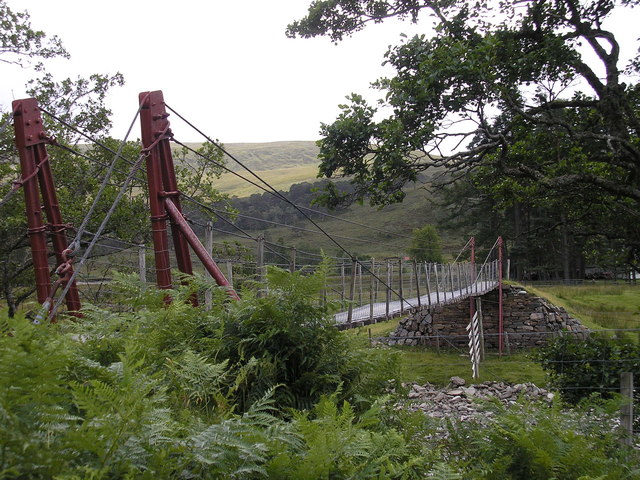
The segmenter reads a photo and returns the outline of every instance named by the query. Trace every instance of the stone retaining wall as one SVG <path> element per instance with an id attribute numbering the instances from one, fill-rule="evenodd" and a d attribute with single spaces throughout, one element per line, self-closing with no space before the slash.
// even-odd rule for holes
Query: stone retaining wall
<path id="1" fill-rule="evenodd" d="M 530 294 L 522 288 L 513 286 L 504 286 L 503 291 L 503 324 L 505 335 L 504 340 L 506 349 L 529 348 L 541 345 L 551 336 L 560 332 L 568 332 L 575 335 L 584 336 L 588 334 L 588 329 L 577 320 L 571 317 L 563 308 L 554 306 L 544 299 Z M 427 345 L 442 347 L 468 348 L 468 338 L 466 327 L 469 323 L 470 301 L 464 300 L 458 303 L 423 309 L 402 320 L 395 332 L 391 333 L 388 343 L 392 345 Z M 485 348 L 498 348 L 498 322 L 499 318 L 498 299 L 497 289 L 481 297 Z"/>

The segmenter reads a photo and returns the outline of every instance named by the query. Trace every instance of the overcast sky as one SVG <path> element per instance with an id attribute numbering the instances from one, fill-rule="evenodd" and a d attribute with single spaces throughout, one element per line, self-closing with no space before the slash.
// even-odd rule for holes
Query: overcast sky
<path id="1" fill-rule="evenodd" d="M 350 92 L 366 93 L 371 101 L 379 96 L 369 89 L 370 82 L 390 72 L 381 66 L 388 45 L 397 44 L 401 34 L 428 33 L 430 22 L 425 16 L 419 25 L 393 20 L 373 25 L 336 45 L 327 38 L 291 39 L 285 37 L 286 24 L 305 15 L 310 0 L 181 0 L 113 0 L 102 2 L 87 0 L 6 0 L 13 10 L 29 10 L 33 27 L 60 36 L 71 55 L 71 60 L 47 61 L 47 69 L 57 77 L 122 72 L 127 84 L 112 91 L 107 103 L 114 112 L 113 137 L 123 137 L 136 111 L 139 91 L 162 90 L 167 103 L 209 135 L 226 143 L 318 139 L 320 122 L 333 122 L 339 111 L 338 106 Z M 6 110 L 12 99 L 25 97 L 24 85 L 33 72 L 0 63 L 0 104 Z M 623 48 L 637 38 L 638 11 L 618 16 L 616 33 L 623 37 Z M 176 138 L 183 141 L 200 141 L 198 134 L 180 124 L 178 118 L 170 118 Z M 139 125 L 132 135 L 139 138 Z"/>
<path id="2" fill-rule="evenodd" d="M 167 103 L 208 134 L 226 143 L 289 140 L 317 140 L 320 122 L 333 122 L 339 110 L 338 106 L 350 92 L 366 93 L 371 81 L 383 75 L 383 55 L 388 45 L 398 43 L 401 31 L 411 34 L 427 30 L 427 21 L 419 28 L 409 22 L 394 21 L 374 26 L 335 46 L 328 38 L 290 39 L 285 36 L 286 24 L 305 15 L 309 0 L 246 0 L 216 1 L 112 0 L 104 2 L 85 0 L 6 0 L 13 11 L 29 10 L 33 27 L 60 36 L 71 55 L 71 60 L 47 61 L 47 68 L 57 77 L 122 72 L 127 85 L 113 90 L 107 101 L 114 114 L 113 136 L 123 137 L 136 111 L 139 91 L 162 90 Z M 24 85 L 32 72 L 0 64 L 1 91 L 0 104 L 6 109 L 12 99 L 24 98 Z M 180 126 L 177 118 L 170 118 L 176 137 L 184 141 L 200 141 L 198 134 Z M 139 138 L 139 127 L 135 126 L 134 136 Z"/>

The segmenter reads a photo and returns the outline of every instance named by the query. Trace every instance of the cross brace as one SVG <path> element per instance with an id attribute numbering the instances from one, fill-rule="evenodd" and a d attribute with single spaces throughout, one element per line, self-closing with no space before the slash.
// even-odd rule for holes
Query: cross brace
<path id="1" fill-rule="evenodd" d="M 141 127 L 143 150 L 147 155 L 146 166 L 156 269 L 156 281 L 159 289 L 168 289 L 172 287 L 168 243 L 167 220 L 170 220 L 172 235 L 178 268 L 181 272 L 191 275 L 193 271 L 189 252 L 189 245 L 194 250 L 206 269 L 216 281 L 218 285 L 225 287 L 232 298 L 239 299 L 237 294 L 185 220 L 182 210 L 171 149 L 169 141 L 172 135 L 162 91 L 153 91 L 139 93 Z"/>

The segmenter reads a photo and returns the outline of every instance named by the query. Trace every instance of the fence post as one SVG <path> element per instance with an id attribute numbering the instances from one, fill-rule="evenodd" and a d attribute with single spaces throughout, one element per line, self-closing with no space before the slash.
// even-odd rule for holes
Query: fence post
<path id="1" fill-rule="evenodd" d="M 418 308 L 420 311 L 421 307 L 420 289 L 419 286 L 419 265 L 418 265 L 416 260 L 414 258 L 413 264 L 414 272 L 416 283 L 416 291 Z"/>
<path id="2" fill-rule="evenodd" d="M 498 251 L 498 257 L 497 274 L 498 278 L 499 312 L 499 354 L 502 355 L 503 345 L 503 335 L 504 331 L 503 320 L 503 294 L 502 273 L 503 251 L 503 241 L 501 236 L 499 236 L 497 241 Z"/>
<path id="3" fill-rule="evenodd" d="M 436 304 L 440 304 L 439 282 L 438 273 L 438 264 L 434 264 L 434 270 L 436 286 Z M 445 297 L 445 302 L 446 300 L 446 295 Z"/>
<path id="4" fill-rule="evenodd" d="M 390 317 L 390 307 L 391 287 L 391 280 L 392 276 L 391 269 L 391 260 L 387 258 L 387 277 L 386 300 L 386 318 L 389 319 Z"/>
<path id="5" fill-rule="evenodd" d="M 363 285 L 362 274 L 363 276 L 362 269 L 362 265 L 359 261 L 357 264 L 358 283 L 359 297 L 359 306 L 363 306 Z"/>
<path id="6" fill-rule="evenodd" d="M 265 279 L 264 264 L 264 235 L 260 234 L 257 239 L 257 244 L 256 265 L 258 280 L 262 285 Z M 262 287 L 258 291 L 258 297 L 262 297 L 264 293 Z"/>
<path id="7" fill-rule="evenodd" d="M 227 278 L 230 285 L 233 286 L 233 265 L 231 261 L 227 261 L 226 263 L 227 273 Z"/>
<path id="8" fill-rule="evenodd" d="M 477 311 L 479 326 L 480 342 L 480 357 L 483 362 L 485 359 L 485 342 L 484 335 L 483 318 L 481 297 L 472 297 L 473 302 L 475 298 L 476 309 Z"/>
<path id="9" fill-rule="evenodd" d="M 404 312 L 404 304 L 403 283 L 403 263 L 402 257 L 399 257 L 399 288 L 400 306 L 400 310 L 401 316 Z"/>
<path id="10" fill-rule="evenodd" d="M 451 300 L 454 300 L 454 293 L 455 289 L 453 273 L 452 266 L 451 262 L 450 264 L 449 262 L 448 267 L 450 280 L 451 292 L 451 297 L 450 295 Z"/>
<path id="11" fill-rule="evenodd" d="M 375 279 L 374 275 L 375 271 L 375 260 L 372 256 L 371 260 L 370 281 L 370 320 L 372 324 L 374 320 L 374 297 Z"/>
<path id="12" fill-rule="evenodd" d="M 357 269 L 357 260 L 355 257 L 352 261 L 352 269 L 350 285 L 349 299 L 349 303 L 347 321 L 348 325 L 352 323 L 353 315 L 353 305 L 355 294 L 356 281 Z"/>
<path id="13" fill-rule="evenodd" d="M 345 272 L 344 259 L 341 264 L 341 284 L 342 288 L 341 293 L 341 301 L 343 301 L 344 303 L 345 297 L 345 288 L 346 290 L 345 281 Z"/>
<path id="14" fill-rule="evenodd" d="M 142 284 L 146 284 L 146 258 L 145 245 L 140 243 L 138 250 L 139 270 L 139 278 Z"/>
<path id="15" fill-rule="evenodd" d="M 207 222 L 205 233 L 205 247 L 208 254 L 212 256 L 213 246 L 213 222 Z M 212 292 L 210 288 L 208 288 L 205 293 L 205 306 L 206 310 L 210 310 L 213 306 L 212 299 Z M 212 276 L 207 272 L 208 277 Z"/>
<path id="16" fill-rule="evenodd" d="M 426 285 L 426 290 L 428 302 L 429 310 L 431 310 L 431 299 L 430 278 L 430 272 L 429 265 L 425 261 L 424 265 L 425 269 Z"/>
<path id="17" fill-rule="evenodd" d="M 623 398 L 623 404 L 621 407 L 621 418 L 622 442 L 623 444 L 631 447 L 633 438 L 633 372 L 621 372 L 620 388 L 620 392 Z"/>
<path id="18" fill-rule="evenodd" d="M 291 248 L 290 264 L 289 269 L 291 273 L 295 272 L 296 268 L 296 259 L 297 251 L 296 247 Z"/>

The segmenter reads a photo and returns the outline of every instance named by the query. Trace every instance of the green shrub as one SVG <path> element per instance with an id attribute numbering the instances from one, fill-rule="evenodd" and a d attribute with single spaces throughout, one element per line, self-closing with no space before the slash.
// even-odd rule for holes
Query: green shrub
<path id="1" fill-rule="evenodd" d="M 446 456 L 454 460 L 465 473 L 464 478 L 500 480 L 543 480 L 552 479 L 575 480 L 600 479 L 640 479 L 639 458 L 635 451 L 626 450 L 621 447 L 615 432 L 611 414 L 591 403 L 575 411 L 564 411 L 559 404 L 552 407 L 522 403 L 507 408 L 497 403 L 494 410 L 494 420 L 485 424 L 463 423 L 450 426 L 449 431 L 451 435 L 446 443 Z"/>
<path id="2" fill-rule="evenodd" d="M 274 268 L 269 269 L 267 276 L 268 293 L 262 298 L 250 298 L 230 307 L 225 318 L 221 342 L 220 356 L 229 360 L 231 366 L 251 366 L 248 377 L 239 387 L 236 401 L 241 409 L 263 395 L 265 391 L 274 385 L 282 385 L 276 392 L 276 406 L 309 409 L 324 395 L 329 395 L 340 387 L 346 399 L 380 394 L 386 380 L 395 376 L 400 366 L 395 355 L 381 355 L 375 351 L 357 346 L 353 340 L 335 329 L 332 316 L 338 305 L 321 303 L 318 299 L 324 282 L 324 271 L 322 267 L 315 275 L 307 276 Z"/>
<path id="3" fill-rule="evenodd" d="M 382 428 L 379 418 L 380 406 L 375 404 L 358 418 L 351 405 L 345 401 L 338 407 L 337 395 L 322 397 L 312 411 L 295 413 L 293 421 L 293 429 L 300 437 L 303 443 L 283 451 L 269 462 L 267 469 L 270 478 L 295 479 L 355 478 L 359 479 L 402 478 L 424 478 L 427 469 L 423 458 L 411 455 L 411 450 L 400 433 L 392 428 Z"/>
<path id="4" fill-rule="evenodd" d="M 560 337 L 541 348 L 535 353 L 535 357 L 549 376 L 551 386 L 559 390 L 567 401 L 575 403 L 598 392 L 603 398 L 610 398 L 614 393 L 619 391 L 621 372 L 633 372 L 637 379 L 640 372 L 640 345 L 626 340 L 612 339 L 592 333 L 588 338 L 582 340 L 567 336 Z"/>

